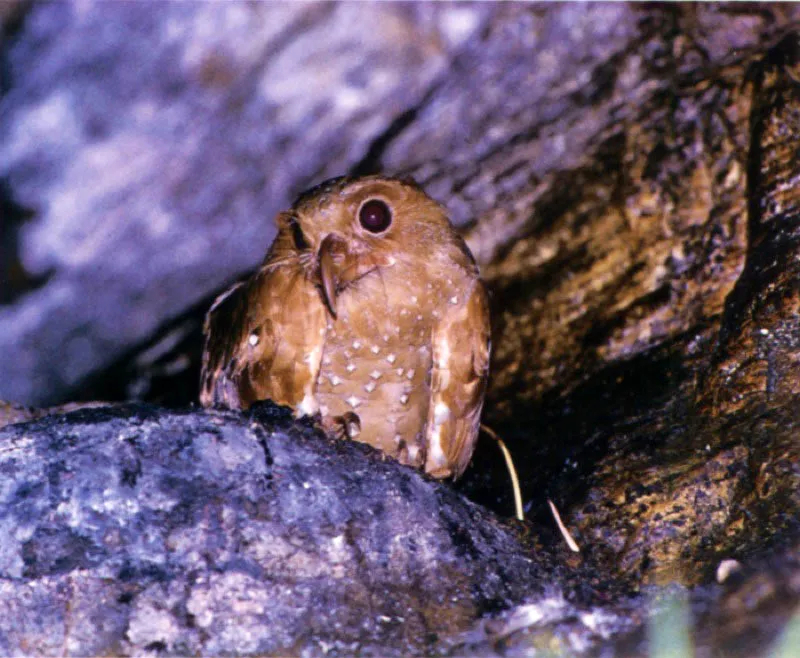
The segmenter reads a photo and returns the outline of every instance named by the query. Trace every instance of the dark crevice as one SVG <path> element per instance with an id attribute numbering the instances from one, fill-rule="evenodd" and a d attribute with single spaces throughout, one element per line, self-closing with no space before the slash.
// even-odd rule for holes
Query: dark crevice
<path id="1" fill-rule="evenodd" d="M 616 331 L 623 329 L 637 313 L 640 309 L 643 316 L 647 311 L 662 307 L 669 302 L 672 294 L 671 286 L 667 283 L 640 297 L 632 305 L 610 316 L 603 318 L 599 318 L 600 321 L 593 325 L 585 335 L 583 341 L 584 348 L 589 352 L 593 349 L 600 348 L 608 343 Z M 638 271 L 643 269 L 643 263 L 631 268 L 630 273 L 631 278 Z"/>
<path id="2" fill-rule="evenodd" d="M 782 72 L 798 58 L 797 36 L 793 34 L 769 51 L 762 60 L 752 66 L 747 73 L 748 80 L 753 86 L 754 103 L 750 118 L 749 148 L 747 158 L 747 185 L 746 196 L 748 208 L 747 245 L 745 264 L 735 286 L 725 302 L 725 313 L 721 327 L 719 343 L 722 350 L 740 325 L 753 297 L 753 289 L 763 274 L 759 275 L 758 268 L 760 263 L 773 262 L 775 254 L 765 253 L 778 247 L 776 241 L 764 245 L 761 223 L 765 209 L 763 205 L 764 197 L 762 168 L 764 155 L 762 151 L 762 143 L 768 119 L 785 99 L 780 99 L 780 89 L 763 89 L 767 84 L 767 76 L 772 73 Z"/>
<path id="3" fill-rule="evenodd" d="M 688 364 L 682 356 L 687 344 L 697 337 L 693 330 L 631 359 L 609 365 L 593 374 L 567 394 L 560 390 L 545 394 L 539 403 L 519 412 L 512 419 L 493 418 L 491 401 L 486 411 L 486 422 L 501 435 L 512 451 L 532 521 L 549 525 L 553 522 L 545 501 L 549 496 L 566 509 L 576 500 L 581 500 L 592 485 L 591 477 L 596 465 L 608 452 L 610 439 L 623 434 L 630 443 L 627 449 L 638 449 L 633 439 L 638 436 L 653 446 L 665 441 L 673 433 L 679 434 L 689 421 L 690 397 L 694 374 L 703 364 Z M 470 498 L 502 514 L 514 508 L 502 457 L 492 441 L 480 440 L 478 444 L 472 466 L 457 487 Z"/>
<path id="4" fill-rule="evenodd" d="M 126 353 L 103 370 L 92 374 L 74 386 L 65 397 L 73 401 L 88 401 L 100 399 L 113 402 L 118 401 L 141 400 L 172 408 L 182 407 L 197 402 L 203 342 L 202 328 L 205 314 L 219 292 L 215 292 L 202 300 L 179 317 L 166 323 L 157 329 L 151 338 L 133 347 Z"/>
<path id="5" fill-rule="evenodd" d="M 52 271 L 39 275 L 33 275 L 26 271 L 20 256 L 20 228 L 23 223 L 31 219 L 36 214 L 31 210 L 23 207 L 15 202 L 9 185 L 7 181 L 0 179 L 0 305 L 10 304 L 23 295 L 44 285 L 52 277 Z"/>

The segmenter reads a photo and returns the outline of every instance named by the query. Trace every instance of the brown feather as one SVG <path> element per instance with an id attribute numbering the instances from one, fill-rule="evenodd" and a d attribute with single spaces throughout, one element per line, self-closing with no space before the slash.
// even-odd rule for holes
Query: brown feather
<path id="1" fill-rule="evenodd" d="M 472 455 L 479 430 L 480 418 L 489 370 L 490 342 L 490 328 L 487 295 L 481 280 L 475 280 L 473 288 L 465 303 L 444 316 L 433 332 L 433 371 L 431 387 L 431 401 L 427 424 L 427 441 L 428 447 L 426 469 L 429 473 L 443 477 L 452 476 L 457 479 L 466 468 Z"/>
<path id="2" fill-rule="evenodd" d="M 259 272 L 218 299 L 208 313 L 200 400 L 203 405 L 247 408 L 254 400 L 269 399 L 292 406 L 298 415 L 319 412 L 324 425 L 338 436 L 348 436 L 380 448 L 403 463 L 423 468 L 435 477 L 461 476 L 474 450 L 488 372 L 489 352 L 489 316 L 485 290 L 470 252 L 449 223 L 444 209 L 412 182 L 375 176 L 333 179 L 300 196 L 290 211 L 277 216 L 279 232 Z M 361 205 L 378 199 L 391 211 L 391 224 L 373 233 L 358 221 Z"/>

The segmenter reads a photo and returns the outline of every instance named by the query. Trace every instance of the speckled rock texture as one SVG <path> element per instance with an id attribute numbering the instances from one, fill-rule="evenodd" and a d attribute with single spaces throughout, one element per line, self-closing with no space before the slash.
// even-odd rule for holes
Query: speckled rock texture
<path id="1" fill-rule="evenodd" d="M 517 534 L 504 525 L 502 550 L 533 563 L 524 585 L 489 583 L 498 593 L 496 611 L 479 592 L 471 609 L 464 593 L 451 614 L 423 603 L 406 631 L 341 625 L 334 650 L 346 654 L 348 641 L 397 651 L 523 655 L 533 649 L 644 656 L 661 601 L 685 600 L 699 655 L 769 655 L 800 602 L 800 213 L 796 144 L 800 143 L 800 8 L 793 3 L 305 4 L 138 3 L 65 4 L 17 1 L 0 6 L 0 421 L 41 418 L 20 426 L 35 445 L 60 421 L 77 445 L 90 425 L 101 444 L 135 434 L 142 424 L 117 412 L 59 421 L 20 405 L 51 405 L 78 400 L 138 400 L 183 409 L 196 400 L 201 323 L 212 297 L 259 262 L 273 234 L 272 218 L 299 191 L 331 174 L 384 172 L 413 176 L 448 209 L 476 255 L 492 297 L 494 360 L 483 418 L 508 441 L 520 472 L 529 519 Z M 152 573 L 70 586 L 72 578 L 87 578 L 85 563 L 63 556 L 54 596 L 44 594 L 37 576 L 3 582 L 35 588 L 20 597 L 0 597 L 0 604 L 49 610 L 100 600 L 101 586 L 153 587 Z M 456 493 L 506 516 L 512 507 L 504 466 L 492 441 L 482 442 Z M 141 599 L 142 614 L 127 632 L 119 615 L 106 616 L 108 633 L 125 639 L 109 652 L 138 652 L 141 629 L 164 625 L 186 613 L 187 594 L 164 585 Z M 182 425 L 190 447 L 209 433 L 191 430 L 220 421 L 221 435 L 261 435 L 242 418 L 144 409 L 156 427 Z M 410 498 L 437 519 L 474 509 L 444 485 Z M 206 598 L 220 632 L 194 634 L 207 643 L 241 642 L 236 624 L 246 616 Z M 582 550 L 569 554 L 555 528 L 546 500 L 553 499 Z M 329 619 L 367 619 L 362 585 Z M 263 651 L 324 654 L 317 627 L 295 645 Z M 360 553 L 347 554 L 355 584 L 373 568 L 360 567 Z M 70 536 L 69 519 L 52 525 L 55 544 Z M 151 640 L 149 652 L 180 651 L 169 639 Z M 720 564 L 740 564 L 735 576 L 717 585 Z M 137 543 L 165 532 L 158 522 L 136 534 Z M 20 542 L 0 543 L 13 568 Z M 416 518 L 387 517 L 397 533 Z M 166 471 L 179 467 L 163 454 L 153 461 Z M 335 537 L 324 530 L 309 543 L 315 548 Z M 91 495 L 102 497 L 103 478 L 91 479 Z M 248 592 L 252 583 L 231 585 L 231 592 Z M 55 627 L 45 620 L 38 628 L 45 637 Z"/>
<path id="2" fill-rule="evenodd" d="M 419 653 L 440 638 L 464 629 L 483 612 L 507 605 L 535 586 L 537 572 L 511 535 L 479 508 L 411 470 L 385 465 L 378 454 L 354 444 L 330 441 L 303 427 L 291 429 L 291 415 L 267 408 L 265 424 L 251 418 L 211 413 L 165 413 L 143 406 L 79 412 L 6 428 L 0 435 L 0 470 L 3 474 L 0 550 L 0 654 L 15 654 L 23 646 L 31 654 L 79 653 L 97 655 L 148 651 L 186 654 L 325 653 L 328 647 L 351 653 L 384 647 Z"/>
<path id="3" fill-rule="evenodd" d="M 309 423 L 294 423 L 289 411 L 266 403 L 246 415 L 229 412 L 171 412 L 140 404 L 88 409 L 7 426 L 0 433 L 0 654 L 31 655 L 421 655 L 456 647 L 482 616 L 552 590 L 587 608 L 600 599 L 588 581 L 589 571 L 560 568 L 546 550 L 537 557 L 520 533 L 441 483 L 385 459 L 379 452 L 360 444 L 329 439 Z"/>
<path id="4" fill-rule="evenodd" d="M 800 598 L 796 547 L 731 566 L 725 583 L 688 589 L 648 587 L 638 594 L 591 559 L 571 556 L 564 545 L 505 521 L 469 502 L 447 485 L 389 460 L 363 444 L 330 439 L 308 422 L 295 422 L 288 411 L 265 402 L 248 414 L 208 411 L 169 411 L 137 403 L 84 409 L 5 426 L 0 435 L 0 653 L 7 655 L 264 655 L 294 656 L 527 655 L 533 650 L 572 655 L 648 655 L 652 628 L 664 611 L 681 602 L 695 620 L 694 640 L 702 651 L 726 650 L 726 655 L 757 655 L 759 649 L 781 640 L 787 604 Z"/>

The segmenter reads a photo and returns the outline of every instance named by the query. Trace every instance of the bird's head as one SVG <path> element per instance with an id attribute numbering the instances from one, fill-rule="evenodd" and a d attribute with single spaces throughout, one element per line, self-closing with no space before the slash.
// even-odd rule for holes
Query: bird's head
<path id="1" fill-rule="evenodd" d="M 436 259 L 451 257 L 472 259 L 461 238 L 455 233 L 444 209 L 411 180 L 370 176 L 358 178 L 341 177 L 329 180 L 302 194 L 288 211 L 278 215 L 277 249 L 288 258 L 296 257 L 309 277 L 317 281 L 326 305 L 332 316 L 336 318 L 336 298 L 342 291 L 362 278 L 377 271 L 395 267 L 407 276 L 413 275 L 414 263 L 429 265 Z"/>

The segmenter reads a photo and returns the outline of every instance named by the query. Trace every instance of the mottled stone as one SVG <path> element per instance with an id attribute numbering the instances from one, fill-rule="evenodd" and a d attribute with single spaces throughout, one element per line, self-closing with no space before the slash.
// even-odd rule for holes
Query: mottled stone
<path id="1" fill-rule="evenodd" d="M 545 572 L 510 529 L 448 488 L 383 458 L 380 453 L 359 444 L 328 439 L 308 424 L 292 425 L 290 413 L 267 404 L 250 416 L 218 412 L 167 412 L 144 406 L 105 407 L 46 417 L 0 429 L 0 610 L 0 650 L 6 654 L 136 654 L 158 650 L 173 654 L 323 654 L 375 653 L 405 655 L 423 653 L 468 629 L 485 612 L 503 608 L 541 590 Z"/>

